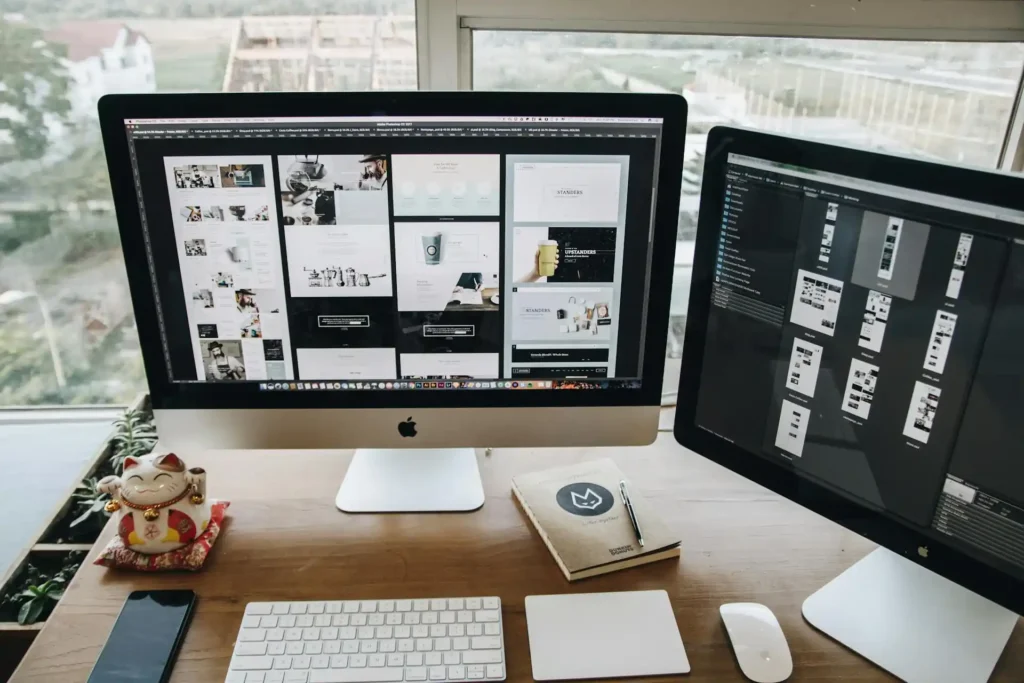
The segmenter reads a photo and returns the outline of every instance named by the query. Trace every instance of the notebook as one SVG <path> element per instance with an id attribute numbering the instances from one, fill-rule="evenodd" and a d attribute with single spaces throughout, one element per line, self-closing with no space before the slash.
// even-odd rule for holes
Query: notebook
<path id="1" fill-rule="evenodd" d="M 527 596 L 525 601 L 529 644 L 534 677 L 536 681 L 569 680 L 686 674 L 690 667 L 668 595 L 665 591 L 628 592 Z"/>
<path id="2" fill-rule="evenodd" d="M 640 547 L 619 492 L 619 483 L 626 477 L 609 458 L 514 477 L 512 483 L 512 491 L 567 579 L 573 581 L 670 558 L 680 557 L 680 540 L 660 518 L 656 506 L 644 497 L 642 490 L 629 485 L 629 493 L 646 545 Z"/>

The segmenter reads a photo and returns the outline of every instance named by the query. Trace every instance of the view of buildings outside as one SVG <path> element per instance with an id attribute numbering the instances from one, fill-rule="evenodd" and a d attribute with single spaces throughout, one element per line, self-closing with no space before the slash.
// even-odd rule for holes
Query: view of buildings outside
<path id="1" fill-rule="evenodd" d="M 714 125 L 735 125 L 933 159 L 993 168 L 997 163 L 1024 63 L 1024 45 L 813 39 L 507 31 L 475 31 L 473 43 L 473 88 L 484 90 L 561 90 L 627 92 L 669 92 L 685 94 L 689 106 L 672 307 L 672 332 L 668 354 L 676 358 L 681 352 L 707 133 Z M 666 391 L 675 390 L 674 379 L 666 378 Z"/>
<path id="2" fill-rule="evenodd" d="M 0 406 L 55 404 L 126 403 L 146 385 L 95 111 L 97 100 L 105 93 L 302 90 L 388 90 L 417 88 L 414 0 L 223 0 L 217 3 L 172 0 L 141 10 L 125 0 L 0 0 Z"/>
<path id="3" fill-rule="evenodd" d="M 415 0 L 223 0 L 218 3 L 172 0 L 141 12 L 125 0 L 0 0 L 0 405 L 123 403 L 146 387 L 95 113 L 96 99 L 108 92 L 157 92 L 416 89 Z M 473 88 L 503 90 L 573 90 L 684 93 L 690 104 L 673 305 L 673 330 L 681 334 L 685 315 L 706 133 L 715 124 L 728 123 L 991 167 L 996 163 L 1024 60 L 1024 47 L 1016 44 L 921 43 L 593 33 L 474 31 Z M 669 355 L 678 355 L 679 338 L 670 341 Z"/>

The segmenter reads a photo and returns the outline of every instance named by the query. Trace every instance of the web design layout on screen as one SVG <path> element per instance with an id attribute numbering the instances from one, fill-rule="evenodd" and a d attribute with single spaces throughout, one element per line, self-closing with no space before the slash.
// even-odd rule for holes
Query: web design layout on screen
<path id="1" fill-rule="evenodd" d="M 181 155 L 166 153 L 147 158 L 143 142 L 141 167 L 167 194 L 167 209 L 148 189 L 147 214 L 154 231 L 171 221 L 177 266 L 159 249 L 152 251 L 157 277 L 168 270 L 180 273 L 183 302 L 176 296 L 161 303 L 173 320 L 182 304 L 181 323 L 168 331 L 167 342 L 180 357 L 181 327 L 188 325 L 189 366 L 178 371 L 185 381 L 318 380 L 564 380 L 638 378 L 644 289 L 631 285 L 635 301 L 625 347 L 622 342 L 624 273 L 628 254 L 635 265 L 647 256 L 654 178 L 654 142 L 621 141 L 605 145 L 645 150 L 636 163 L 630 155 L 464 153 L 482 141 L 415 143 L 416 149 L 456 147 L 460 152 L 401 153 L 401 142 L 310 140 L 245 141 L 244 148 L 269 150 L 269 154 Z M 153 149 L 216 148 L 216 143 L 195 139 L 187 144 L 152 143 Z M 651 172 L 630 191 L 631 168 Z M 627 227 L 627 208 L 632 205 L 639 223 Z M 539 150 L 551 144 L 536 140 L 532 145 Z M 625 357 L 627 372 L 616 372 Z"/>
<path id="2" fill-rule="evenodd" d="M 714 283 L 711 301 L 696 423 L 753 453 L 783 460 L 802 474 L 858 501 L 936 533 L 962 541 L 1024 571 L 1024 556 L 1010 550 L 1024 542 L 1024 490 L 1021 466 L 1000 444 L 1017 443 L 1024 433 L 1018 414 L 1024 395 L 1024 362 L 1020 358 L 1020 307 L 1024 302 L 1024 242 L 1010 238 L 1024 222 L 1024 214 L 851 178 L 839 186 L 807 170 L 783 168 L 747 158 L 755 170 L 747 174 L 747 163 L 729 164 Z M 743 386 L 743 392 L 721 390 L 727 386 Z"/>
<path id="3" fill-rule="evenodd" d="M 587 378 L 614 377 L 625 232 L 626 181 L 629 171 L 629 157 L 566 156 L 550 157 L 508 155 L 506 167 L 507 210 L 506 253 L 510 254 L 511 304 L 505 315 L 510 338 L 505 357 L 505 375 L 516 377 L 550 376 Z"/>

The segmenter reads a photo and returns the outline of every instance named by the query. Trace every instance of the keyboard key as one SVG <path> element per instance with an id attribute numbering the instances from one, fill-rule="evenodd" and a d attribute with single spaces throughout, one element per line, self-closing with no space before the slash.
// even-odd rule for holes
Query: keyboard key
<path id="1" fill-rule="evenodd" d="M 382 626 L 385 622 L 385 615 L 380 613 L 374 613 L 369 616 L 367 623 L 371 626 Z"/>
<path id="2" fill-rule="evenodd" d="M 358 627 L 367 625 L 367 617 L 368 615 L 360 613 L 351 615 L 350 620 L 350 625 Z"/>
<path id="3" fill-rule="evenodd" d="M 424 638 L 429 637 L 430 631 L 429 627 L 424 625 L 420 625 L 412 627 L 412 637 L 417 638 Z"/>
<path id="4" fill-rule="evenodd" d="M 296 617 L 295 626 L 299 628 L 308 628 L 314 626 L 314 616 L 306 614 Z"/>
<path id="5" fill-rule="evenodd" d="M 479 636 L 484 634 L 483 625 L 477 623 L 473 623 L 466 626 L 468 636 Z"/>
<path id="6" fill-rule="evenodd" d="M 424 612 L 430 609 L 430 600 L 413 600 L 413 611 L 418 612 Z"/>
<path id="7" fill-rule="evenodd" d="M 262 656 L 267 654 L 267 643 L 263 642 L 243 642 L 237 644 L 234 651 L 234 655 L 247 656 Z"/>
<path id="8" fill-rule="evenodd" d="M 471 648 L 474 650 L 486 650 L 501 649 L 502 645 L 501 637 L 485 636 L 481 637 L 475 637 L 471 639 Z"/>
<path id="9" fill-rule="evenodd" d="M 390 613 L 395 611 L 395 601 L 391 600 L 386 600 L 378 602 L 378 611 L 384 613 Z"/>
<path id="10" fill-rule="evenodd" d="M 356 613 L 359 611 L 360 603 L 355 601 L 348 601 L 343 604 L 343 613 L 350 614 Z"/>
<path id="11" fill-rule="evenodd" d="M 486 666 L 486 675 L 488 679 L 499 679 L 504 678 L 504 669 L 503 665 L 499 664 L 494 664 Z"/>
<path id="12" fill-rule="evenodd" d="M 368 666 L 373 668 L 384 667 L 387 660 L 386 655 L 377 653 L 378 654 L 371 654 L 368 658 Z"/>
<path id="13" fill-rule="evenodd" d="M 293 657 L 293 661 L 292 668 L 299 670 L 304 670 L 309 668 L 311 663 L 311 658 L 305 655 Z"/>
<path id="14" fill-rule="evenodd" d="M 279 616 L 278 626 L 285 629 L 290 628 L 295 628 L 297 625 L 297 617 L 294 615 L 285 615 L 280 617 Z"/>
<path id="15" fill-rule="evenodd" d="M 303 631 L 299 628 L 290 628 L 285 631 L 284 636 L 285 641 L 297 641 L 302 639 L 302 635 Z"/>
<path id="16" fill-rule="evenodd" d="M 396 626 L 394 630 L 394 637 L 399 639 L 412 637 L 411 634 L 411 626 Z"/>
<path id="17" fill-rule="evenodd" d="M 359 651 L 359 641 L 353 640 L 342 641 L 342 654 L 357 654 Z"/>
<path id="18" fill-rule="evenodd" d="M 273 612 L 273 603 L 250 603 L 246 605 L 245 614 L 248 615 L 271 615 Z"/>
<path id="19" fill-rule="evenodd" d="M 434 650 L 441 652 L 450 651 L 452 647 L 451 639 L 445 637 L 441 638 L 434 638 Z"/>
<path id="20" fill-rule="evenodd" d="M 333 655 L 339 654 L 341 651 L 341 642 L 336 640 L 325 641 L 323 645 L 324 649 L 324 654 Z"/>
<path id="21" fill-rule="evenodd" d="M 266 630 L 261 628 L 255 629 L 242 629 L 239 633 L 238 642 L 263 642 L 266 638 Z"/>
<path id="22" fill-rule="evenodd" d="M 395 640 L 388 639 L 386 640 L 379 640 L 379 651 L 383 653 L 391 653 L 396 652 L 397 648 L 397 644 Z"/>
<path id="23" fill-rule="evenodd" d="M 378 642 L 375 640 L 368 640 L 366 641 L 361 641 L 360 646 L 360 652 L 364 654 L 370 654 L 378 652 Z"/>
<path id="24" fill-rule="evenodd" d="M 295 615 L 302 615 L 306 614 L 307 610 L 307 604 L 305 603 L 297 602 L 290 605 L 289 613 Z"/>
<path id="25" fill-rule="evenodd" d="M 483 599 L 483 609 L 500 609 L 500 600 L 495 597 L 488 597 Z"/>
<path id="26" fill-rule="evenodd" d="M 443 660 L 442 653 L 436 652 L 430 652 L 425 654 L 425 662 L 428 667 L 441 665 Z"/>
<path id="27" fill-rule="evenodd" d="M 500 650 L 470 650 L 462 653 L 462 664 L 494 664 L 501 663 L 502 659 L 502 654 Z"/>
<path id="28" fill-rule="evenodd" d="M 236 671 L 267 670 L 273 668 L 274 658 L 267 656 L 242 656 L 234 655 L 231 660 L 230 669 Z"/>
<path id="29" fill-rule="evenodd" d="M 444 624 L 451 624 L 455 623 L 456 619 L 456 613 L 450 611 L 440 612 L 439 619 L 439 623 Z"/>
<path id="30" fill-rule="evenodd" d="M 466 679 L 466 674 L 465 667 L 461 666 L 448 666 L 448 680 L 455 681 L 460 681 Z"/>
<path id="31" fill-rule="evenodd" d="M 356 639 L 357 631 L 355 627 L 343 627 L 339 629 L 338 640 L 352 640 Z"/>
<path id="32" fill-rule="evenodd" d="M 259 628 L 262 626 L 261 621 L 261 617 L 257 616 L 247 616 L 243 618 L 242 625 L 243 628 Z"/>
<path id="33" fill-rule="evenodd" d="M 468 650 L 470 648 L 470 644 L 469 638 L 465 637 L 457 637 L 452 639 L 453 645 L 453 650 L 460 651 Z"/>
<path id="34" fill-rule="evenodd" d="M 396 603 L 396 611 L 404 613 L 412 610 L 412 600 L 397 600 Z"/>
<path id="35" fill-rule="evenodd" d="M 320 629 L 315 627 L 303 629 L 302 639 L 306 641 L 314 641 L 320 639 Z"/>
<path id="36" fill-rule="evenodd" d="M 438 623 L 438 613 L 434 612 L 426 612 L 421 615 L 421 623 L 430 625 Z"/>
<path id="37" fill-rule="evenodd" d="M 346 668 L 348 665 L 348 655 L 336 655 L 331 657 L 330 662 L 330 668 L 335 669 Z"/>
<path id="38" fill-rule="evenodd" d="M 312 657 L 311 662 L 311 669 L 325 669 L 329 667 L 330 657 L 325 655 L 320 655 Z"/>
<path id="39" fill-rule="evenodd" d="M 416 640 L 416 650 L 419 652 L 428 652 L 432 650 L 432 640 L 428 638 L 421 638 Z"/>
<path id="40" fill-rule="evenodd" d="M 345 614 L 337 614 L 332 617 L 332 626 L 337 627 L 345 627 L 349 626 L 350 622 L 349 615 Z"/>
<path id="41" fill-rule="evenodd" d="M 336 615 L 341 613 L 343 603 L 340 601 L 332 601 L 325 604 L 325 612 L 330 615 Z"/>
<path id="42" fill-rule="evenodd" d="M 402 624 L 402 614 L 395 612 L 386 615 L 385 622 L 388 625 L 394 626 Z"/>
<path id="43" fill-rule="evenodd" d="M 308 683 L 308 672 L 304 671 L 289 671 L 285 673 L 284 683 Z"/>
<path id="44" fill-rule="evenodd" d="M 310 671 L 309 683 L 400 683 L 403 679 L 403 670 L 387 668 L 353 670 L 350 668 L 346 669 L 323 671 Z"/>
<path id="45" fill-rule="evenodd" d="M 423 654 L 419 653 L 411 653 L 406 655 L 406 665 L 409 666 L 419 667 L 424 665 L 424 658 Z"/>
<path id="46" fill-rule="evenodd" d="M 269 642 L 276 642 L 283 641 L 285 632 L 284 629 L 278 628 L 267 629 L 266 636 L 266 640 Z"/>
<path id="47" fill-rule="evenodd" d="M 413 667 L 405 669 L 405 681 L 425 681 L 427 677 L 427 671 L 425 667 Z"/>
<path id="48" fill-rule="evenodd" d="M 363 654 L 356 654 L 350 656 L 349 661 L 349 668 L 365 668 L 367 663 L 367 656 Z"/>
<path id="49" fill-rule="evenodd" d="M 433 611 L 441 611 L 447 609 L 447 599 L 432 599 L 430 604 Z"/>
<path id="50" fill-rule="evenodd" d="M 313 625 L 317 627 L 327 627 L 331 625 L 331 616 L 327 614 L 320 614 L 315 617 Z"/>
<path id="51" fill-rule="evenodd" d="M 384 640 L 389 639 L 393 637 L 393 628 L 388 626 L 378 626 L 375 631 L 376 637 L 379 640 Z"/>
<path id="52" fill-rule="evenodd" d="M 484 625 L 484 634 L 490 636 L 499 636 L 501 631 L 499 623 L 488 623 Z"/>
<path id="53" fill-rule="evenodd" d="M 325 603 L 321 602 L 314 602 L 308 604 L 308 613 L 315 615 L 320 615 L 325 613 Z"/>
<path id="54" fill-rule="evenodd" d="M 279 656 L 273 658 L 273 668 L 280 670 L 287 670 L 292 668 L 292 656 Z"/>
<path id="55" fill-rule="evenodd" d="M 442 661 L 444 665 L 456 665 L 460 663 L 460 656 L 458 652 L 444 652 L 442 656 Z"/>
<path id="56" fill-rule="evenodd" d="M 446 680 L 446 668 L 438 666 L 440 667 L 430 667 L 428 671 L 429 680 L 434 681 L 442 681 Z"/>
<path id="57" fill-rule="evenodd" d="M 480 610 L 475 612 L 474 617 L 475 622 L 481 623 L 492 622 L 498 622 L 500 619 L 500 612 L 497 610 Z"/>
<path id="58" fill-rule="evenodd" d="M 387 667 L 400 667 L 404 665 L 405 655 L 398 653 L 394 653 L 387 655 Z"/>
<path id="59" fill-rule="evenodd" d="M 278 656 L 286 654 L 286 644 L 283 642 L 273 642 L 268 644 L 267 655 Z"/>
<path id="60" fill-rule="evenodd" d="M 461 624 L 451 624 L 448 628 L 448 635 L 454 637 L 460 637 L 465 636 L 465 625 Z"/>
<path id="61" fill-rule="evenodd" d="M 454 611 L 463 610 L 465 601 L 461 598 L 453 598 L 448 600 L 449 609 Z"/>
<path id="62" fill-rule="evenodd" d="M 285 673 L 282 671 L 271 671 L 266 673 L 265 683 L 284 683 L 284 677 Z"/>
<path id="63" fill-rule="evenodd" d="M 290 603 L 274 603 L 272 610 L 272 614 L 277 615 L 285 615 L 289 614 Z"/>
<path id="64" fill-rule="evenodd" d="M 403 620 L 403 624 L 408 625 L 416 625 L 420 624 L 420 620 L 421 616 L 419 612 L 409 612 L 404 615 Z"/>
<path id="65" fill-rule="evenodd" d="M 304 654 L 309 655 L 320 655 L 323 653 L 323 649 L 324 643 L 319 641 L 314 642 L 305 642 Z"/>
<path id="66" fill-rule="evenodd" d="M 279 617 L 275 616 L 264 616 L 260 618 L 260 622 L 259 626 L 263 628 L 275 628 L 279 626 Z"/>
<path id="67" fill-rule="evenodd" d="M 357 637 L 361 640 L 366 640 L 374 638 L 375 631 L 374 627 L 368 626 L 358 627 L 357 633 Z"/>
<path id="68" fill-rule="evenodd" d="M 329 626 L 321 629 L 321 640 L 328 641 L 338 640 L 338 628 Z"/>
<path id="69" fill-rule="evenodd" d="M 373 613 L 377 611 L 377 601 L 362 601 L 360 605 L 360 611 L 364 613 Z"/>
<path id="70" fill-rule="evenodd" d="M 245 683 L 266 683 L 266 672 L 263 671 L 253 672 L 252 671 L 245 674 Z"/>
<path id="71" fill-rule="evenodd" d="M 298 641 L 294 642 L 288 642 L 286 645 L 286 650 L 285 654 L 294 656 L 304 654 L 304 643 Z"/>
<path id="72" fill-rule="evenodd" d="M 464 610 L 457 612 L 457 622 L 464 624 L 473 623 L 473 612 Z"/>
<path id="73" fill-rule="evenodd" d="M 482 599 L 480 598 L 467 598 L 465 608 L 468 610 L 478 610 L 483 608 Z"/>
<path id="74" fill-rule="evenodd" d="M 467 672 L 469 680 L 477 680 L 485 678 L 485 666 L 480 665 L 467 666 Z"/>
<path id="75" fill-rule="evenodd" d="M 439 624 L 434 625 L 430 626 L 430 637 L 435 638 L 439 638 L 443 637 L 447 635 L 447 629 L 445 625 Z"/>

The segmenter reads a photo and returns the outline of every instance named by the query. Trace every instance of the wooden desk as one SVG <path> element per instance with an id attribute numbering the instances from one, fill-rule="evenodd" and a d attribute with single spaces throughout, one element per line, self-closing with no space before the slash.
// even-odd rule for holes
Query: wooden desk
<path id="1" fill-rule="evenodd" d="M 871 550 L 871 543 L 677 446 L 670 434 L 663 433 L 654 447 L 623 449 L 562 449 L 498 450 L 480 462 L 488 502 L 473 514 L 393 515 L 343 515 L 332 506 L 350 454 L 320 451 L 261 453 L 225 452 L 187 459 L 208 469 L 211 493 L 232 500 L 228 525 L 206 570 L 196 575 L 135 574 L 112 572 L 90 565 L 82 569 L 13 678 L 13 683 L 84 682 L 128 593 L 134 589 L 191 588 L 199 594 L 198 609 L 173 675 L 174 683 L 222 683 L 245 605 L 248 601 L 498 595 L 503 601 L 508 681 L 532 680 L 523 601 L 527 594 L 653 589 L 669 590 L 693 671 L 686 681 L 742 681 L 716 609 L 723 602 L 754 600 L 773 608 L 784 628 L 796 662 L 792 681 L 890 681 L 895 679 L 810 627 L 800 614 L 802 599 Z M 605 456 L 613 457 L 639 488 L 656 499 L 683 539 L 683 558 L 568 584 L 510 495 L 509 482 L 514 474 Z M 1017 628 L 992 680 L 1003 682 L 1024 680 L 1024 629 Z"/>

